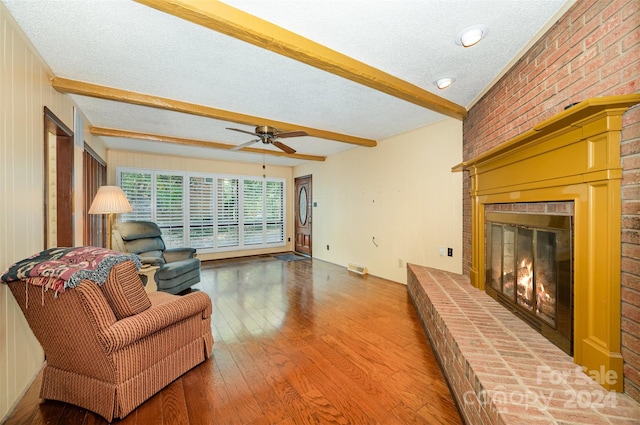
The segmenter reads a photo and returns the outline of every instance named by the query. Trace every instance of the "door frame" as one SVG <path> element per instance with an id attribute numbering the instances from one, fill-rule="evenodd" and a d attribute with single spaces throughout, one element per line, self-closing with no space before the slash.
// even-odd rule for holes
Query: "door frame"
<path id="1" fill-rule="evenodd" d="M 312 245 L 313 240 L 312 235 L 313 231 L 312 224 L 313 193 L 312 184 L 312 174 L 296 177 L 294 179 L 294 244 L 293 251 L 301 254 L 311 256 L 313 252 Z M 309 182 L 308 186 L 309 188 L 307 196 L 307 219 L 309 232 L 310 236 L 309 241 L 309 253 L 297 251 L 298 232 L 298 224 L 300 220 L 299 213 L 298 188 L 298 181 L 302 180 L 307 178 Z"/>

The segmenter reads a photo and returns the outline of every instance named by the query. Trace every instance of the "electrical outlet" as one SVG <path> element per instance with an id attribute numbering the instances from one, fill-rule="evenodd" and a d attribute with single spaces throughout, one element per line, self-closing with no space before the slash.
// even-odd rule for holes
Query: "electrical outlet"
<path id="1" fill-rule="evenodd" d="M 328 243 L 326 246 L 327 251 L 328 250 L 330 250 L 330 247 Z"/>
<path id="2" fill-rule="evenodd" d="M 399 268 L 403 268 L 404 266 L 404 261 L 402 259 L 398 259 L 398 266 Z"/>
<path id="3" fill-rule="evenodd" d="M 440 256 L 444 256 L 445 254 L 445 247 L 441 246 L 440 245 L 439 250 Z"/>
<path id="4" fill-rule="evenodd" d="M 448 248 L 447 250 L 447 254 L 449 257 L 453 257 L 453 248 Z"/>

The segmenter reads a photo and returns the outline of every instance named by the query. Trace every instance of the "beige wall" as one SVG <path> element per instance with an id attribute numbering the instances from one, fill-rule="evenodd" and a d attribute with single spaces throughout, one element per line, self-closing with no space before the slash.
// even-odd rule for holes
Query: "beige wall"
<path id="1" fill-rule="evenodd" d="M 262 164 L 229 162 L 221 161 L 167 156 L 112 150 L 108 150 L 108 179 L 109 184 L 115 184 L 117 167 L 131 167 L 160 170 L 184 171 L 251 176 L 263 176 Z M 286 179 L 286 206 L 287 218 L 292 217 L 292 198 L 293 190 L 292 171 L 291 167 L 267 166 L 265 174 L 269 177 Z M 203 260 L 207 260 L 245 256 L 287 251 L 292 250 L 292 243 L 290 242 L 285 246 L 252 250 L 232 251 L 208 254 L 197 254 Z M 286 230 L 286 238 L 293 240 L 293 230 L 292 219 L 288 219 Z"/>
<path id="2" fill-rule="evenodd" d="M 406 284 L 406 262 L 414 263 L 460 273 L 462 269 L 462 203 L 461 196 L 462 174 L 451 172 L 451 167 L 462 161 L 462 122 L 452 119 L 446 120 L 383 140 L 376 148 L 355 148 L 329 158 L 323 163 L 308 163 L 294 168 L 294 177 L 312 175 L 312 197 L 317 206 L 313 208 L 313 257 L 344 266 L 351 262 L 366 266 L 371 274 Z M 439 246 L 453 249 L 453 257 L 439 256 Z"/>

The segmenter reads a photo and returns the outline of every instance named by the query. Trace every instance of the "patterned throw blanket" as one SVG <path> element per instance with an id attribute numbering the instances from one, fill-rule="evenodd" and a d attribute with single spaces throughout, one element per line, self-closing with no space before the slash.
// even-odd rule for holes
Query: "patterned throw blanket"
<path id="1" fill-rule="evenodd" d="M 68 288 L 75 288 L 84 278 L 93 281 L 99 285 L 104 284 L 112 267 L 122 261 L 133 260 L 138 270 L 141 266 L 140 260 L 137 255 L 118 252 L 103 248 L 87 246 L 86 247 L 64 248 L 53 248 L 43 251 L 12 265 L 3 273 L 1 280 L 6 283 L 19 280 L 24 280 L 31 284 L 60 292 Z"/>

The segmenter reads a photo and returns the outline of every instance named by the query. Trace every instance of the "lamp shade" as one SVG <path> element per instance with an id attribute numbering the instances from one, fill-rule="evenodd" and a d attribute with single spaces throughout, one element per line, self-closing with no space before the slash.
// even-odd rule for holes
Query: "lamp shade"
<path id="1" fill-rule="evenodd" d="M 88 212 L 90 214 L 101 214 L 118 213 L 133 212 L 132 208 L 121 188 L 117 186 L 101 186 L 98 190 L 94 199 Z"/>

